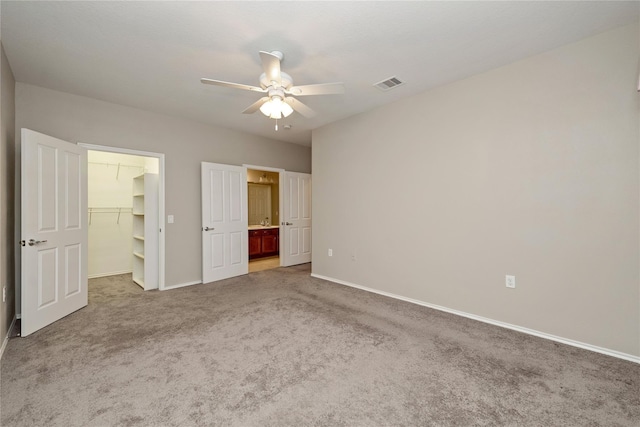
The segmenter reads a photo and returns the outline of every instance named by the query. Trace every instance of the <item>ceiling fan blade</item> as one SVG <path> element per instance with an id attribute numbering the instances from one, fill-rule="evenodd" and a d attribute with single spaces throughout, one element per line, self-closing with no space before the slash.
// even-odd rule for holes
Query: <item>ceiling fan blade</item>
<path id="1" fill-rule="evenodd" d="M 263 97 L 259 99 L 259 100 L 252 104 L 241 113 L 246 114 L 250 114 L 254 113 L 266 102 L 271 98 L 267 97 Z"/>
<path id="2" fill-rule="evenodd" d="M 307 118 L 313 118 L 316 114 L 312 109 L 298 100 L 291 97 L 287 97 L 283 100 L 292 107 L 296 111 L 302 115 Z"/>
<path id="3" fill-rule="evenodd" d="M 341 94 L 345 93 L 344 83 L 326 83 L 324 84 L 317 84 L 298 86 L 294 86 L 287 90 L 286 93 L 297 96 L 317 95 L 336 94 Z"/>
<path id="4" fill-rule="evenodd" d="M 259 52 L 264 72 L 269 82 L 275 81 L 278 85 L 281 85 L 280 57 L 268 52 L 262 51 Z"/>
<path id="5" fill-rule="evenodd" d="M 232 88 L 261 92 L 266 92 L 266 89 L 263 89 L 260 87 L 253 86 L 241 84 L 222 81 L 218 80 L 214 80 L 205 78 L 201 78 L 201 83 Z"/>

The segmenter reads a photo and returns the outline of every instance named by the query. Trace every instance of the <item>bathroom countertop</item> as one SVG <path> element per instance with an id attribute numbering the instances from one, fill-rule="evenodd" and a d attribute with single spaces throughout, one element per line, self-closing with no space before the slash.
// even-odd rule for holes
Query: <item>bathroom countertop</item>
<path id="1" fill-rule="evenodd" d="M 250 230 L 269 229 L 275 229 L 280 227 L 277 225 L 266 226 L 258 225 L 249 225 L 248 228 Z"/>

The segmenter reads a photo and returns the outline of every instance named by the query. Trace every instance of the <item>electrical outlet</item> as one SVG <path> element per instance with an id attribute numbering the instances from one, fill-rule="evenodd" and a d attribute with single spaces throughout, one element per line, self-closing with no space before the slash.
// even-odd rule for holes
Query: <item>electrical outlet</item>
<path id="1" fill-rule="evenodd" d="M 516 281 L 515 276 L 511 275 L 507 275 L 505 276 L 506 280 L 506 287 L 511 288 L 515 288 L 516 286 Z"/>
<path id="2" fill-rule="evenodd" d="M 332 257 L 333 253 L 332 249 L 328 249 L 328 256 L 331 257 Z"/>

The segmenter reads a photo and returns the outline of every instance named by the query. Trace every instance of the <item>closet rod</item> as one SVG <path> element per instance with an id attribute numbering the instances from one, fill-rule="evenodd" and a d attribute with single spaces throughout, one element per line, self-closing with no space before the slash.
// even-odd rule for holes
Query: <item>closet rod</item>
<path id="1" fill-rule="evenodd" d="M 95 212 L 96 214 L 103 213 L 109 213 L 118 214 L 117 219 L 117 223 L 118 225 L 121 213 L 132 213 L 133 209 L 130 207 L 88 207 L 89 219 L 89 225 L 91 225 L 92 216 Z"/>
<path id="2" fill-rule="evenodd" d="M 116 164 L 107 163 L 99 162 L 88 162 L 89 164 L 100 165 L 105 165 L 108 167 L 112 166 L 116 167 L 117 165 L 116 180 L 119 178 L 119 172 L 121 167 L 127 167 L 132 168 L 141 169 L 143 173 L 147 170 L 145 166 L 133 165 L 129 165 L 120 163 Z"/>
<path id="3" fill-rule="evenodd" d="M 100 165 L 111 166 L 118 167 L 116 166 L 135 168 L 145 169 L 146 167 L 145 166 L 135 165 L 130 165 L 119 163 L 118 164 L 114 163 L 96 162 L 89 161 L 88 164 Z"/>

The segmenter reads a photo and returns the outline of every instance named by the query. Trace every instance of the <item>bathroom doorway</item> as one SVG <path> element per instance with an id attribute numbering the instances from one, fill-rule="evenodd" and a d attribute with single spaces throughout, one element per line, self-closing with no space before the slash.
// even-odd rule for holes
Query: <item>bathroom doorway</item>
<path id="1" fill-rule="evenodd" d="M 280 255 L 280 208 L 281 204 L 280 191 L 280 170 L 256 167 L 247 167 L 248 227 L 248 241 L 249 273 L 276 268 L 281 266 Z"/>

